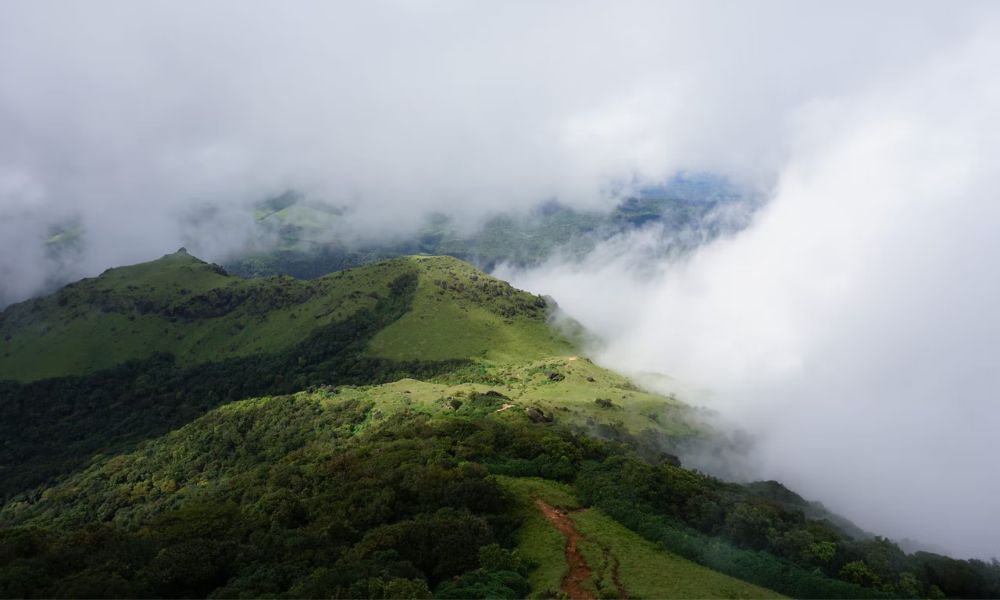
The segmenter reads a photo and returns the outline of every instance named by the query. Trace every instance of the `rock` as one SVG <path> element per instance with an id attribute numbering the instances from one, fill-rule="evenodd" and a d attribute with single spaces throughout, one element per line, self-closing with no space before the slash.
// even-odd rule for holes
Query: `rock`
<path id="1" fill-rule="evenodd" d="M 548 423 L 553 421 L 553 417 L 551 415 L 547 415 L 540 409 L 536 407 L 530 407 L 525 410 L 526 414 L 531 421 L 535 423 Z"/>

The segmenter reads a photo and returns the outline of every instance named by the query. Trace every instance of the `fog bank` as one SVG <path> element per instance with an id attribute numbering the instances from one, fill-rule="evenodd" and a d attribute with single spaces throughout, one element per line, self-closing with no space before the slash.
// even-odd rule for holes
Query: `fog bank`
<path id="1" fill-rule="evenodd" d="M 686 259 L 649 265 L 649 231 L 604 246 L 580 266 L 554 263 L 538 271 L 505 273 L 515 284 L 556 296 L 563 308 L 606 338 L 599 360 L 622 371 L 667 373 L 708 394 L 688 394 L 689 401 L 706 403 L 757 437 L 753 477 L 776 478 L 880 534 L 934 543 L 960 556 L 1000 556 L 1000 481 L 994 476 L 1000 426 L 1000 370 L 995 349 L 1000 338 L 1000 283 L 994 268 L 1000 249 L 1000 207 L 995 198 L 1000 185 L 1000 85 L 983 75 L 1000 69 L 1000 45 L 992 29 L 917 69 L 852 93 L 831 97 L 802 108 L 792 120 L 790 158 L 781 166 L 773 197 L 746 231 L 712 243 Z"/>
<path id="2" fill-rule="evenodd" d="M 254 243 L 253 203 L 290 189 L 346 209 L 342 230 L 359 239 L 380 239 L 415 229 L 428 212 L 442 212 L 471 227 L 497 211 L 525 211 L 554 199 L 570 208 L 606 210 L 635 188 L 664 181 L 680 170 L 712 172 L 772 193 L 750 228 L 681 258 L 662 251 L 662 235 L 645 229 L 602 245 L 582 263 L 555 262 L 528 272 L 502 271 L 521 286 L 549 294 L 609 342 L 598 358 L 621 370 L 666 372 L 712 394 L 700 398 L 761 437 L 754 463 L 762 476 L 776 477 L 876 531 L 927 540 L 961 554 L 1000 555 L 1000 481 L 993 475 L 1000 416 L 997 360 L 999 281 L 992 270 L 997 256 L 1000 100 L 995 73 L 1000 72 L 1000 5 L 990 2 L 501 2 L 173 2 L 6 0 L 0 8 L 0 305 L 35 295 L 56 281 L 159 256 L 182 245 L 206 259 L 223 262 Z M 70 255 L 53 253 L 46 241 L 68 227 L 79 237 Z"/>
<path id="3" fill-rule="evenodd" d="M 843 90 L 876 84 L 889 74 L 917 67 L 979 25 L 990 4 L 830 3 L 506 2 L 488 6 L 458 2 L 318 2 L 220 1 L 190 5 L 171 2 L 9 0 L 0 11 L 0 305 L 39 292 L 53 277 L 93 275 L 107 267 L 154 258 L 183 244 L 208 260 L 223 261 L 244 249 L 252 236 L 252 203 L 290 188 L 347 209 L 348 228 L 360 237 L 387 236 L 414 228 L 428 211 L 444 212 L 471 226 L 496 209 L 521 211 L 554 198 L 574 208 L 607 209 L 632 187 L 665 179 L 678 170 L 714 171 L 742 181 L 770 183 L 788 154 L 787 119 L 799 107 Z M 79 223 L 82 243 L 69 265 L 46 255 L 45 240 L 67 222 Z"/>

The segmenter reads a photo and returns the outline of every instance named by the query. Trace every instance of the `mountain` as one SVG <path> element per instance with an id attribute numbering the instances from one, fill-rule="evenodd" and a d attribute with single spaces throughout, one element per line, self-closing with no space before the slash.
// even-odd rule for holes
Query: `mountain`
<path id="1" fill-rule="evenodd" d="M 227 256 L 224 266 L 228 272 L 246 278 L 285 275 L 308 279 L 393 258 L 421 254 L 453 256 L 490 272 L 497 265 L 534 266 L 554 256 L 574 260 L 584 257 L 603 241 L 649 228 L 659 237 L 659 252 L 682 253 L 718 236 L 744 228 L 762 200 L 760 193 L 709 173 L 680 174 L 660 185 L 639 189 L 602 210 L 580 209 L 552 200 L 528 211 L 498 210 L 477 223 L 457 222 L 443 213 L 429 213 L 407 233 L 381 235 L 370 230 L 361 235 L 350 208 L 292 190 L 235 208 L 241 222 L 252 224 L 240 240 L 243 250 Z M 73 273 L 86 272 L 81 256 L 85 256 L 90 233 L 78 219 L 71 218 L 53 223 L 46 238 L 38 240 L 45 258 L 41 268 L 46 274 L 43 290 L 52 291 L 74 279 Z M 215 240 L 217 229 L 228 227 L 218 221 L 220 213 L 232 214 L 210 204 L 185 214 L 179 223 L 185 243 L 193 248 L 202 247 L 206 235 Z M 18 299 L 0 285 L 0 308 Z"/>
<path id="2" fill-rule="evenodd" d="M 123 448 L 147 436 L 165 432 L 226 401 L 270 393 L 288 393 L 327 383 L 378 383 L 406 377 L 431 375 L 567 354 L 572 346 L 545 322 L 550 307 L 544 299 L 517 290 L 449 257 L 405 257 L 307 282 L 285 277 L 244 280 L 180 251 L 152 262 L 110 270 L 96 278 L 83 280 L 46 297 L 14 305 L 0 313 L 0 374 L 8 401 L 0 405 L 0 431 L 7 442 L 0 447 L 0 464 L 5 465 L 0 495 L 9 494 L 80 464 L 90 453 L 106 448 Z"/>
<path id="3" fill-rule="evenodd" d="M 729 483 L 683 467 L 684 452 L 714 436 L 690 406 L 649 391 L 581 356 L 579 327 L 554 327 L 555 302 L 513 288 L 452 257 L 406 256 L 305 281 L 284 276 L 244 280 L 180 251 L 149 263 L 119 268 L 0 312 L 0 597 L 377 597 L 508 598 L 525 597 L 838 597 L 989 596 L 1000 589 L 1000 566 L 924 553 L 906 554 L 888 539 L 861 537 L 777 482 Z"/>
<path id="4" fill-rule="evenodd" d="M 368 354 L 399 359 L 463 359 L 473 356 L 537 357 L 568 349 L 545 325 L 545 300 L 518 291 L 449 257 L 407 257 L 356 270 L 338 272 L 309 282 L 282 276 L 251 280 L 228 275 L 221 267 L 200 261 L 182 250 L 149 263 L 108 270 L 100 276 L 74 283 L 47 297 L 13 305 L 0 314 L 0 334 L 5 342 L 0 357 L 0 377 L 25 381 L 91 373 L 159 353 L 171 353 L 182 367 L 220 360 L 289 351 L 323 328 L 360 314 L 387 309 L 378 302 L 398 301 L 406 305 L 400 322 L 372 339 Z"/>
<path id="5" fill-rule="evenodd" d="M 461 227 L 445 214 L 430 214 L 415 233 L 378 240 L 361 241 L 352 233 L 349 210 L 311 199 L 291 191 L 256 204 L 254 214 L 255 228 L 251 246 L 258 249 L 233 258 L 225 265 L 229 271 L 248 278 L 282 274 L 310 278 L 403 255 L 422 254 L 454 256 L 488 271 L 502 263 L 524 266 L 536 265 L 555 255 L 570 259 L 582 258 L 604 240 L 657 226 L 663 251 L 681 252 L 720 235 L 743 228 L 761 200 L 755 192 L 711 174 L 680 174 L 661 186 L 648 187 L 626 196 L 609 210 L 580 210 L 552 200 L 526 213 L 501 212 L 491 215 L 475 228 Z"/>

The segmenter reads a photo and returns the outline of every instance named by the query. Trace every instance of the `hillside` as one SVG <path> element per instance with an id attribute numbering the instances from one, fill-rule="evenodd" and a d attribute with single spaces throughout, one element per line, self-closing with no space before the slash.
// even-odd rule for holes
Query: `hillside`
<path id="1" fill-rule="evenodd" d="M 113 580 L 117 595 L 200 596 L 211 592 L 223 596 L 284 592 L 296 596 L 367 595 L 374 586 L 405 586 L 409 595 L 435 588 L 443 597 L 464 597 L 481 584 L 497 593 L 559 593 L 564 568 L 563 541 L 533 504 L 536 500 L 577 507 L 567 480 L 585 456 L 565 432 L 532 422 L 526 411 L 532 401 L 507 399 L 473 386 L 431 388 L 411 380 L 390 385 L 264 398 L 229 404 L 131 453 L 99 459 L 87 469 L 34 498 L 10 503 L 0 513 L 8 540 L 17 533 L 19 543 L 36 542 L 43 550 L 22 582 L 33 582 L 44 595 L 92 595 Z M 615 580 L 628 597 L 775 597 L 772 593 L 666 553 L 596 510 L 576 514 L 587 573 L 579 584 L 595 596 Z M 51 571 L 63 556 L 93 552 L 70 577 Z M 193 575 L 168 562 L 191 552 L 201 561 Z M 514 543 L 515 554 L 496 548 L 489 564 L 479 547 Z M 596 445 L 585 451 L 594 457 L 613 451 Z M 357 576 L 351 569 L 396 576 Z M 601 563 L 605 546 L 615 565 Z M 511 476 L 492 477 L 489 471 L 506 471 Z M 548 480 L 523 475 L 546 473 Z M 110 556 L 119 556 L 122 562 L 106 563 Z M 62 531 L 87 532 L 63 537 Z M 316 549 L 302 556 L 301 547 Z"/>
<path id="2" fill-rule="evenodd" d="M 148 263 L 108 270 L 98 277 L 74 283 L 49 296 L 13 305 L 0 314 L 0 378 L 26 381 L 70 375 L 83 375 L 161 353 L 171 353 L 182 366 L 289 350 L 320 329 L 374 309 L 379 300 L 392 296 L 392 283 L 413 276 L 418 284 L 400 300 L 408 305 L 398 325 L 372 339 L 372 355 L 403 359 L 541 356 L 565 352 L 569 346 L 554 337 L 545 324 L 546 306 L 543 300 L 517 290 L 449 257 L 406 257 L 306 281 L 284 276 L 245 280 L 181 251 Z"/>
<path id="3" fill-rule="evenodd" d="M 241 596 L 428 597 L 551 597 L 565 591 L 576 597 L 776 597 L 768 588 L 799 597 L 893 597 L 937 585 L 934 574 L 898 576 L 922 564 L 882 540 L 852 540 L 827 522 L 810 520 L 754 486 L 727 484 L 674 465 L 672 460 L 642 459 L 642 439 L 604 440 L 582 434 L 559 409 L 550 414 L 539 406 L 534 388 L 516 397 L 488 384 L 436 384 L 404 380 L 377 386 L 348 386 L 227 403 L 178 429 L 121 454 L 97 456 L 75 474 L 6 502 L 0 517 L 0 592 L 5 596 Z M 845 570 L 880 579 L 850 583 L 827 576 Z M 940 557 L 937 568 L 960 562 Z"/>
<path id="4" fill-rule="evenodd" d="M 11 306 L 1 314 L 0 392 L 8 400 L 0 405 L 0 468 L 0 496 L 11 494 L 81 464 L 91 452 L 125 448 L 149 436 L 165 433 L 222 403 L 256 395 L 291 392 L 328 383 L 377 383 L 409 376 L 430 377 L 477 364 L 497 365 L 568 354 L 572 346 L 545 323 L 550 308 L 542 298 L 519 291 L 450 257 L 403 257 L 305 282 L 286 277 L 244 280 L 180 251 L 148 263 L 109 270 L 97 278 L 82 280 L 46 297 Z"/>
<path id="5" fill-rule="evenodd" d="M 778 482 L 727 483 L 682 466 L 691 443 L 710 443 L 711 435 L 689 406 L 653 393 L 579 355 L 579 347 L 548 324 L 554 303 L 513 288 L 451 257 L 402 257 L 304 282 L 287 277 L 242 280 L 181 251 L 152 262 L 114 269 L 49 296 L 10 307 L 0 315 L 4 340 L 0 390 L 0 597 L 423 597 L 460 598 L 575 597 L 855 597 L 988 596 L 1000 589 L 1000 566 L 924 554 L 907 555 L 883 538 L 858 538 Z"/>

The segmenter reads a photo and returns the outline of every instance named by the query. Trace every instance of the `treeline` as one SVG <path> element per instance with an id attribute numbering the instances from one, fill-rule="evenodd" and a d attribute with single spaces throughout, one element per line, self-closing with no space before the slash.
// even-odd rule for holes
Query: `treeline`
<path id="1" fill-rule="evenodd" d="M 362 309 L 343 321 L 321 327 L 300 343 L 282 352 L 230 359 L 188 367 L 179 367 L 171 354 L 159 354 L 87 376 L 61 377 L 23 384 L 0 380 L 0 501 L 81 467 L 96 452 L 108 453 L 125 451 L 138 442 L 170 431 L 222 404 L 247 397 L 288 393 L 320 385 L 381 383 L 411 377 L 426 379 L 464 367 L 469 361 L 419 361 L 399 362 L 363 356 L 364 347 L 376 333 L 408 312 L 417 284 L 417 273 L 408 271 L 390 284 L 390 293 L 371 308 Z"/>

